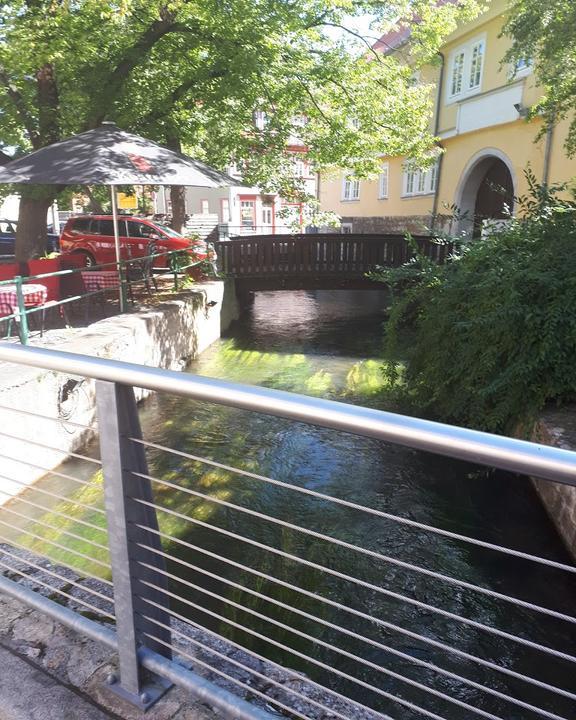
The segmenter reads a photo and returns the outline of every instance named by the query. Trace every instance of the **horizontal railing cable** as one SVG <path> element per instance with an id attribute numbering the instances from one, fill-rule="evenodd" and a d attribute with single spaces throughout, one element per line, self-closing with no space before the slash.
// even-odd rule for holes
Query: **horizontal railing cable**
<path id="1" fill-rule="evenodd" d="M 80 429 L 90 430 L 96 433 L 97 428 L 93 426 L 83 424 L 63 418 L 47 416 L 31 411 L 18 408 L 0 405 L 0 410 L 9 411 L 25 415 L 30 416 L 36 419 L 46 420 L 55 422 L 60 425 L 64 424 L 74 426 Z"/>
<path id="2" fill-rule="evenodd" d="M 114 606 L 114 599 L 92 588 L 87 587 L 78 582 L 64 576 L 50 569 L 41 566 L 33 562 L 28 558 L 23 558 L 13 553 L 7 552 L 4 548 L 0 548 L 0 552 L 6 556 L 12 558 L 25 565 L 47 574 L 65 582 L 65 583 L 78 588 L 82 591 L 100 598 Z M 34 578 L 29 579 L 34 580 Z"/>
<path id="3" fill-rule="evenodd" d="M 235 582 L 200 567 L 188 564 L 190 569 L 254 596 L 288 611 L 331 629 L 416 665 L 422 667 L 498 698 L 529 710 L 539 712 L 534 706 L 507 694 L 483 685 L 468 678 L 447 670 L 437 665 L 408 654 L 319 617 Z M 198 590 L 199 586 L 185 579 L 139 560 L 139 564 L 149 569 L 193 589 Z M 500 670 L 499 666 L 486 661 L 486 667 Z M 571 693 L 569 699 L 576 699 Z"/>
<path id="4" fill-rule="evenodd" d="M 1 458 L 40 470 L 47 474 L 74 482 L 82 486 L 98 487 L 102 487 L 101 482 L 92 482 L 80 479 L 70 475 L 42 465 L 1 453 L 0 454 L 0 458 Z"/>
<path id="5" fill-rule="evenodd" d="M 422 707 L 377 687 L 324 662 L 240 624 L 222 615 L 194 602 L 176 595 L 145 580 L 144 584 L 181 602 L 260 639 L 346 680 L 360 686 L 369 691 L 400 704 L 435 720 L 447 720 Z M 375 665 L 374 667 L 388 675 L 393 676 L 397 675 L 397 679 L 404 681 L 408 684 L 421 690 L 432 694 L 446 701 L 468 709 L 478 710 L 479 714 L 491 720 L 502 720 L 502 718 L 478 709 L 454 698 L 403 676 Z M 544 715 L 551 720 L 569 720 L 566 718 L 551 714 Z M 236 605 L 227 599 L 205 591 L 228 604 Z M 283 626 L 288 630 L 297 634 L 303 634 L 288 626 Z M 141 598 L 148 603 L 154 604 L 146 598 Z M 339 651 L 344 655 L 351 655 L 343 651 Z M 270 620 L 265 615 L 261 619 Z M 362 663 L 367 664 L 365 660 L 360 659 Z M 357 656 L 350 656 L 354 659 L 358 659 Z M 321 644 L 326 644 L 322 641 L 317 641 Z M 308 638 L 314 641 L 319 639 Z M 241 605 L 241 609 L 247 609 Z M 338 652 L 336 648 L 332 649 Z"/>
<path id="6" fill-rule="evenodd" d="M 46 506 L 37 503 L 23 497 L 23 495 L 19 494 L 16 499 L 18 504 L 25 504 L 43 511 L 49 514 L 52 514 L 70 521 L 98 531 L 105 534 L 107 533 L 106 527 L 99 526 L 84 520 L 80 518 L 76 518 L 70 515 Z M 0 475 L 0 479 L 10 480 L 12 482 L 16 482 L 5 476 Z M 0 515 L 7 508 L 4 506 L 0 506 Z M 22 483 L 25 487 L 29 488 L 32 486 Z"/>
<path id="7" fill-rule="evenodd" d="M 140 616 L 164 629 L 168 630 L 172 634 L 189 642 L 197 647 L 210 653 L 230 664 L 252 674 L 265 682 L 269 685 L 273 685 L 279 688 L 284 692 L 300 699 L 343 720 L 349 720 L 349 718 L 335 711 L 331 708 L 300 693 L 295 689 L 259 672 L 253 668 L 212 648 L 207 645 L 172 627 L 142 613 L 138 612 Z M 301 718 L 308 720 L 308 716 L 302 714 L 292 707 L 285 705 L 261 692 L 256 690 L 261 697 L 265 698 L 267 702 L 278 703 L 281 708 Z M 144 633 L 154 641 L 159 641 L 177 653 L 185 652 L 182 648 L 160 640 L 154 636 Z M 212 665 L 194 658 L 212 671 L 216 669 Z M 284 669 L 281 665 L 277 667 Z"/>
<path id="8" fill-rule="evenodd" d="M 3 506 L 0 510 L 0 516 L 4 513 L 8 513 L 26 520 L 34 524 L 50 530 L 53 530 L 73 538 L 87 544 L 109 552 L 108 546 L 90 539 L 84 536 L 79 535 L 73 532 L 38 519 L 32 518 L 28 515 L 19 512 L 9 507 Z M 12 526 L 12 529 L 18 530 L 17 526 Z"/>
<path id="9" fill-rule="evenodd" d="M 337 646 L 331 644 L 266 615 L 188 581 L 185 584 L 201 593 L 223 602 L 262 620 L 301 637 L 332 652 L 336 652 L 369 668 L 436 696 L 447 702 L 457 704 L 474 713 L 494 720 L 494 716 L 480 709 L 462 702 L 448 695 L 379 665 Z M 551 685 L 504 667 L 506 675 L 572 700 L 576 700 L 576 695 L 559 687 Z M 506 700 L 545 717 L 559 720 L 559 716 L 555 715 L 544 709 L 505 695 Z M 196 607 L 189 599 L 161 589 L 154 586 L 158 590 L 167 594 L 185 604 L 190 604 Z M 490 664 L 491 669 L 500 670 L 500 665 Z M 146 585 L 152 585 L 147 581 L 143 581 Z M 173 579 L 180 581 L 177 577 L 173 575 Z M 459 675 L 458 680 L 463 681 Z M 484 686 L 479 687 L 484 690 Z"/>
<path id="10" fill-rule="evenodd" d="M 298 486 L 222 463 L 168 447 L 149 441 L 131 437 L 130 441 L 152 448 L 160 450 L 249 478 L 261 481 L 279 487 L 365 513 L 403 525 L 501 553 L 572 573 L 576 573 L 576 566 L 558 562 L 531 554 L 432 526 L 343 499 L 334 497 L 308 488 Z M 187 489 L 180 485 L 175 485 L 177 489 L 187 493 Z"/>
<path id="11" fill-rule="evenodd" d="M 423 610 L 491 634 L 572 662 L 576 661 L 574 656 L 568 655 L 554 649 L 465 617 L 381 587 L 311 561 L 263 544 L 219 527 L 194 519 L 193 523 L 278 555 L 287 559 L 297 561 L 307 566 L 343 580 L 348 581 Z M 480 663 L 485 662 L 480 659 L 432 639 L 417 635 L 403 628 L 371 616 L 365 616 L 365 618 L 422 641 Z M 188 542 L 169 534 L 139 525 L 137 526 L 190 549 L 208 554 L 225 562 L 229 562 L 224 558 L 220 557 Z M 250 567 L 238 565 L 249 572 L 255 572 Z M 342 609 L 358 613 L 352 609 L 342 605 Z M 288 586 L 294 589 L 303 590 L 294 586 Z M 321 596 L 314 596 L 320 601 Z M 276 580 L 270 575 L 269 579 Z"/>
<path id="12" fill-rule="evenodd" d="M 53 540 L 48 539 L 42 536 L 38 535 L 27 529 L 19 528 L 17 531 L 19 535 L 26 535 L 47 544 L 83 558 L 103 567 L 110 571 L 110 565 L 84 553 L 61 544 Z M 0 519 L 0 525 L 4 525 L 14 531 L 14 526 Z"/>
<path id="13" fill-rule="evenodd" d="M 271 517 L 257 511 L 242 507 L 214 497 L 190 491 L 192 493 L 216 504 L 225 506 L 303 534 L 356 552 L 403 569 L 430 577 L 448 584 L 455 585 L 495 599 L 507 602 L 513 605 L 534 611 L 557 619 L 576 624 L 576 617 L 569 615 L 511 596 L 427 569 L 347 542 L 280 519 Z M 194 521 L 189 516 L 174 510 L 137 498 L 132 498 L 137 502 L 188 521 Z M 155 479 L 140 473 L 132 473 L 136 475 Z"/>
<path id="14" fill-rule="evenodd" d="M 10 481 L 29 490 L 32 490 L 36 493 L 40 493 L 66 503 L 91 511 L 95 512 L 104 516 L 106 514 L 104 510 L 95 506 L 88 505 L 69 497 L 66 497 L 38 487 L 36 485 L 32 486 L 29 484 L 4 475 L 0 475 L 0 478 Z M 103 487 L 99 484 L 92 484 L 93 487 Z"/>
<path id="15" fill-rule="evenodd" d="M 54 558 L 36 549 L 32 550 L 28 547 L 11 539 L 0 537 L 0 541 L 13 547 L 21 550 L 26 553 L 32 553 L 37 557 L 44 559 L 54 564 Z M 111 581 L 86 571 L 85 569 L 67 565 L 63 561 L 59 561 L 62 566 L 80 574 L 85 577 L 103 583 L 113 589 L 113 584 Z"/>
<path id="16" fill-rule="evenodd" d="M 225 643 L 260 660 L 294 678 L 300 680 L 302 679 L 302 675 L 296 671 L 290 669 L 252 650 L 248 650 L 239 643 L 225 637 Z M 329 688 L 319 683 L 308 677 L 305 678 L 307 684 L 328 694 L 332 697 L 336 698 L 361 709 L 365 709 L 367 707 L 359 702 L 345 696 L 332 688 Z M 198 623 L 187 618 L 173 610 L 169 610 L 171 617 L 180 621 L 201 631 L 205 635 L 209 635 L 222 643 L 223 636 L 205 627 Z M 160 609 L 162 607 L 151 600 L 146 601 Z M 178 633 L 191 640 L 193 639 L 183 633 Z M 171 627 L 172 632 L 177 633 L 176 629 Z M 158 620 L 152 620 L 158 624 L 161 624 Z"/>
<path id="17" fill-rule="evenodd" d="M 290 717 L 295 716 L 304 720 L 308 720 L 308 716 L 303 715 L 298 711 L 291 707 L 257 689 L 220 669 L 215 667 L 180 648 L 176 648 L 172 645 L 150 633 L 143 633 L 146 637 L 172 650 L 186 660 L 196 664 L 225 679 L 249 691 L 250 695 L 254 695 L 265 700 L 267 705 L 278 707 L 288 712 Z M 393 720 L 387 715 L 382 715 L 383 720 Z M 280 684 L 268 678 L 268 684 Z M 337 717 L 343 717 L 338 714 L 334 713 Z M 246 668 L 256 675 L 253 670 Z M 286 692 L 287 688 L 281 687 Z M 309 702 L 308 697 L 305 701 Z M 331 714 L 334 712 L 330 710 Z"/>
<path id="18" fill-rule="evenodd" d="M 115 617 L 109 613 L 79 598 L 70 595 L 55 587 L 36 578 L 32 578 L 27 574 L 0 560 L 0 565 L 9 570 L 23 577 L 29 581 L 39 585 L 88 608 L 99 615 L 103 616 L 115 621 Z"/>
<path id="19" fill-rule="evenodd" d="M 57 448 L 37 441 L 29 438 L 24 438 L 7 433 L 4 431 L 0 431 L 0 436 L 6 437 L 10 439 L 23 442 L 47 449 L 52 451 L 58 453 L 71 457 L 95 464 L 100 465 L 102 464 L 100 460 L 66 449 Z"/>

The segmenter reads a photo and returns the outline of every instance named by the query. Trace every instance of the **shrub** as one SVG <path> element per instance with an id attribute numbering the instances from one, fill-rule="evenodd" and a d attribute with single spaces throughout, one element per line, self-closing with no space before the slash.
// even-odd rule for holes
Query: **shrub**
<path id="1" fill-rule="evenodd" d="M 414 331 L 403 381 L 404 391 L 420 412 L 429 412 L 446 421 L 498 432 L 508 431 L 521 422 L 530 422 L 545 403 L 570 401 L 576 397 L 576 201 L 567 198 L 566 186 L 540 187 L 531 173 L 527 173 L 530 190 L 528 196 L 518 199 L 521 219 L 511 219 L 507 227 L 484 238 L 460 244 L 442 267 L 418 256 L 402 271 L 381 270 L 374 275 L 396 289 L 387 330 L 387 357 L 395 356 L 393 349 L 399 329 L 408 322 Z M 396 365 L 386 365 L 385 372 L 393 377 L 397 372 Z"/>

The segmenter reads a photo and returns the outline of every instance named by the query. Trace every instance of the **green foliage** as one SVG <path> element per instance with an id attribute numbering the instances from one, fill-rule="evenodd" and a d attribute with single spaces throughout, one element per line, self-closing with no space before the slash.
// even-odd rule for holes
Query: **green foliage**
<path id="1" fill-rule="evenodd" d="M 349 16 L 375 12 L 386 24 L 407 22 L 417 15 L 423 19 L 415 28 L 418 50 L 412 62 L 428 61 L 459 18 L 472 16 L 478 9 L 478 0 L 465 0 L 436 9 L 436 0 L 360 0 L 296 0 L 290 3 L 273 0 L 117 0 L 82 0 L 59 2 L 52 0 L 14 0 L 1 6 L 0 24 L 0 137 L 3 144 L 23 150 L 38 147 L 112 119 L 123 127 L 163 142 L 178 139 L 188 151 L 221 168 L 233 159 L 241 166 L 248 182 L 263 184 L 268 191 L 282 189 L 291 173 L 285 147 L 296 134 L 308 145 L 311 161 L 318 168 L 334 164 L 350 168 L 360 175 L 377 170 L 377 155 L 383 153 L 419 158 L 433 144 L 428 126 L 431 108 L 430 87 L 414 85 L 404 58 L 368 51 L 370 42 L 356 38 L 345 28 Z M 254 110 L 265 110 L 269 122 L 261 129 L 254 126 Z M 342 37 L 358 41 L 353 52 Z M 358 128 L 350 125 L 350 118 L 361 120 Z M 340 39 L 333 36 L 335 27 L 341 31 Z"/>
<path id="2" fill-rule="evenodd" d="M 393 304 L 387 330 L 388 356 L 394 356 L 393 348 L 400 329 L 408 325 L 415 331 L 403 380 L 405 392 L 421 412 L 429 412 L 447 421 L 497 432 L 509 431 L 520 422 L 529 422 L 546 403 L 568 401 L 576 397 L 576 373 L 573 368 L 576 346 L 576 201 L 566 198 L 564 185 L 547 188 L 537 185 L 533 174 L 527 173 L 530 192 L 526 197 L 518 198 L 522 219 L 512 219 L 505 229 L 478 240 L 460 242 L 444 265 L 437 265 L 419 256 L 395 275 L 380 273 L 381 280 L 402 289 Z M 397 366 L 389 366 L 384 369 L 390 378 L 398 379 Z"/>
<path id="3" fill-rule="evenodd" d="M 512 0 L 508 20 L 504 28 L 504 33 L 512 38 L 512 47 L 503 60 L 514 65 L 520 60 L 533 60 L 536 77 L 544 89 L 543 96 L 532 110 L 532 115 L 541 114 L 551 123 L 567 116 L 571 119 L 570 129 L 566 143 L 567 150 L 572 156 L 576 151 L 576 117 L 572 114 L 576 106 L 576 4 L 570 0 L 549 0 L 545 3 L 540 0 Z"/>

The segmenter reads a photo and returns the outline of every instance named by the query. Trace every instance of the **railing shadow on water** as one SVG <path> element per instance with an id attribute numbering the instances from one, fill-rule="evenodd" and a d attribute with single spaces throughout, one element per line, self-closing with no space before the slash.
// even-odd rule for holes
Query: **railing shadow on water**
<path id="1" fill-rule="evenodd" d="M 522 537 L 513 548 L 355 502 L 353 492 L 340 497 L 247 467 L 210 458 L 179 443 L 169 446 L 142 435 L 133 388 L 177 396 L 193 410 L 194 400 L 274 417 L 567 484 L 574 485 L 574 452 L 340 403 L 136 365 L 35 348 L 0 344 L 0 361 L 46 369 L 90 384 L 85 396 L 96 403 L 97 414 L 65 418 L 68 427 L 89 432 L 94 439 L 92 450 L 74 454 L 89 470 L 80 478 L 45 462 L 44 469 L 77 488 L 65 494 L 52 485 L 26 491 L 25 466 L 38 470 L 42 451 L 59 451 L 46 434 L 32 437 L 19 433 L 9 418 L 24 412 L 43 425 L 63 422 L 56 407 L 37 412 L 1 405 L 3 455 L 17 465 L 3 465 L 3 490 L 9 484 L 22 494 L 0 509 L 0 589 L 118 652 L 120 673 L 110 687 L 142 709 L 149 707 L 173 681 L 221 710 L 227 717 L 268 720 L 278 712 L 301 718 L 537 718 L 570 719 L 576 698 L 574 614 L 560 603 L 550 606 L 526 592 L 527 584 L 510 588 L 509 563 L 521 564 L 527 577 L 565 577 L 574 584 L 575 565 L 522 550 Z M 440 563 L 433 565 L 401 555 L 403 546 L 388 542 L 394 527 L 406 532 L 405 543 L 423 542 L 441 551 L 443 542 L 459 547 L 462 563 L 483 552 L 504 572 L 498 585 L 473 580 Z M 562 646 L 552 645 L 547 638 L 550 628 L 564 627 Z M 305 521 L 295 521 L 290 509 L 296 504 L 309 506 Z M 512 631 L 514 616 L 524 617 L 531 634 Z M 274 493 L 273 512 L 257 500 L 263 491 Z M 350 532 L 359 516 L 367 520 L 362 533 Z M 46 598 L 53 592 L 61 594 L 60 603 Z"/>

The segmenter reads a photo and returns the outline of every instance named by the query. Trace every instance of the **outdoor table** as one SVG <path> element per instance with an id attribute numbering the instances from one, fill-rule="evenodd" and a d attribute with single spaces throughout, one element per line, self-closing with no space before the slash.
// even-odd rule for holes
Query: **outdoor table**
<path id="1" fill-rule="evenodd" d="M 18 293 L 17 286 L 15 285 L 8 285 L 0 286 L 0 320 L 4 316 L 12 316 L 19 324 L 19 316 Z M 30 283 L 26 283 L 21 286 L 22 295 L 24 300 L 25 307 L 35 307 L 43 305 L 46 302 L 48 291 L 45 285 Z"/>
<path id="2" fill-rule="evenodd" d="M 91 271 L 87 270 L 80 273 L 87 292 L 95 292 L 112 288 L 117 288 L 119 285 L 119 280 L 117 270 L 107 271 Z"/>

